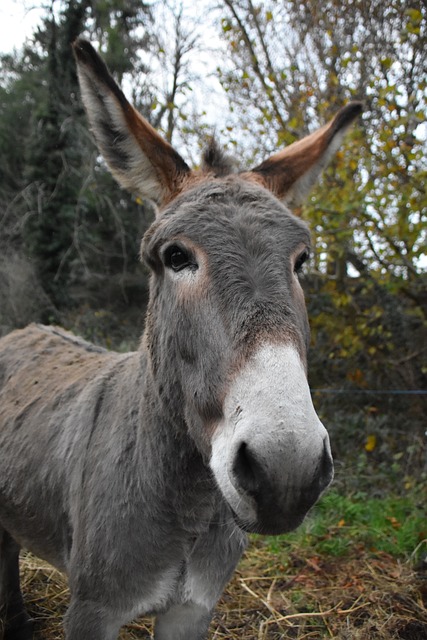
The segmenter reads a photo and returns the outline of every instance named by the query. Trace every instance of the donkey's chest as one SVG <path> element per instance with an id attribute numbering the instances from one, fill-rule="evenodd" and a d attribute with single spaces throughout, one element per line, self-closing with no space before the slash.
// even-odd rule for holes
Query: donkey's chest
<path id="1" fill-rule="evenodd" d="M 183 572 L 183 568 L 179 563 L 160 574 L 156 574 L 145 587 L 142 593 L 138 597 L 133 604 L 131 614 L 127 616 L 129 619 L 148 614 L 154 614 L 165 610 L 172 604 L 180 599 L 179 596 L 182 590 Z"/>
<path id="2" fill-rule="evenodd" d="M 131 618 L 148 614 L 156 614 L 168 610 L 171 606 L 186 603 L 196 604 L 209 610 L 213 607 L 221 591 L 220 585 L 216 586 L 214 577 L 207 571 L 202 573 L 191 559 L 184 559 L 162 572 L 154 575 L 132 608 Z"/>
<path id="3" fill-rule="evenodd" d="M 246 538 L 245 534 L 228 521 L 224 521 L 219 516 L 217 525 L 210 524 L 204 532 L 196 536 L 188 537 L 184 546 L 169 557 L 169 563 L 161 570 L 152 575 L 132 607 L 131 617 L 146 614 L 155 614 L 165 611 L 174 605 L 187 604 L 194 605 L 208 611 L 212 609 L 220 596 L 226 582 L 241 556 L 246 545 Z"/>

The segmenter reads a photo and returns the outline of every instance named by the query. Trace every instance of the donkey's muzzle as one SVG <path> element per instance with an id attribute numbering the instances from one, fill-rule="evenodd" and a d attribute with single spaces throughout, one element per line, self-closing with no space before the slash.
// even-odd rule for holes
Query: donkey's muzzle
<path id="1" fill-rule="evenodd" d="M 281 345 L 267 344 L 261 346 L 234 378 L 223 403 L 223 416 L 213 435 L 210 465 L 222 494 L 240 523 L 248 530 L 271 534 L 282 533 L 296 528 L 333 478 L 333 467 L 328 435 L 314 409 L 304 367 L 299 353 L 293 345 L 285 343 Z"/>
<path id="2" fill-rule="evenodd" d="M 250 500 L 254 506 L 256 517 L 253 522 L 240 522 L 244 527 L 255 532 L 273 535 L 290 531 L 299 526 L 308 512 L 331 482 L 333 477 L 333 463 L 327 438 L 325 439 L 318 463 L 310 475 L 302 474 L 295 470 L 295 474 L 289 474 L 290 459 L 284 456 L 281 462 L 283 472 L 278 477 L 277 473 L 272 474 L 258 454 L 244 441 L 238 446 L 233 465 L 232 474 L 235 485 L 244 500 Z"/>

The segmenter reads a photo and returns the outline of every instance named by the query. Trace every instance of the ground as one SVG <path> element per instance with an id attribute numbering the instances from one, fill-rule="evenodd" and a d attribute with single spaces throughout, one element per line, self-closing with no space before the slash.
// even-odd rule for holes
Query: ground
<path id="1" fill-rule="evenodd" d="M 277 562 L 277 553 L 261 538 L 255 538 L 219 604 L 211 628 L 210 640 L 249 640 L 316 639 L 331 638 L 339 640 L 427 640 L 427 565 L 423 560 L 414 566 L 414 558 L 402 561 L 384 552 L 375 552 L 357 546 L 343 557 L 313 555 L 308 547 L 298 550 L 293 547 L 285 563 Z M 36 640 L 58 640 L 63 638 L 61 622 L 68 600 L 68 591 L 64 578 L 48 565 L 25 553 L 22 559 L 23 586 L 28 609 L 37 622 Z M 121 640 L 149 639 L 153 621 L 141 619 L 123 628 Z"/>

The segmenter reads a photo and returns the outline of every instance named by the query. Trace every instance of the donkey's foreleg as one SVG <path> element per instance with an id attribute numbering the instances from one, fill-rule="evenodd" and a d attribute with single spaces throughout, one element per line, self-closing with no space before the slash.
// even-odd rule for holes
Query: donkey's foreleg
<path id="1" fill-rule="evenodd" d="M 154 635 L 154 640 L 205 640 L 207 637 L 209 626 L 212 616 L 212 611 L 199 604 L 189 602 L 184 604 L 172 606 L 167 612 L 157 616 Z"/>
<path id="2" fill-rule="evenodd" d="M 72 597 L 71 602 L 64 619 L 65 636 L 66 640 L 116 640 L 118 636 L 121 624 L 117 620 L 116 616 L 104 606 L 96 602 L 88 600 L 82 600 Z"/>
<path id="3" fill-rule="evenodd" d="M 33 622 L 26 613 L 20 588 L 19 573 L 19 553 L 20 547 L 4 529 L 0 526 L 0 639 L 7 640 L 31 640 L 33 636 Z"/>

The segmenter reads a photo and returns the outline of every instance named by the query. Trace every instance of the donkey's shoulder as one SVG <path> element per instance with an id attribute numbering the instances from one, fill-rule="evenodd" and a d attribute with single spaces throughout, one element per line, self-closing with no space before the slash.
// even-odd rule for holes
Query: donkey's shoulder
<path id="1" fill-rule="evenodd" d="M 33 323 L 22 329 L 15 330 L 3 337 L 0 341 L 0 387 L 19 372 L 21 384 L 23 372 L 29 381 L 35 377 L 47 385 L 61 386 L 61 379 L 82 378 L 92 375 L 109 361 L 115 359 L 115 354 L 101 347 L 92 344 L 56 326 L 46 326 Z"/>

